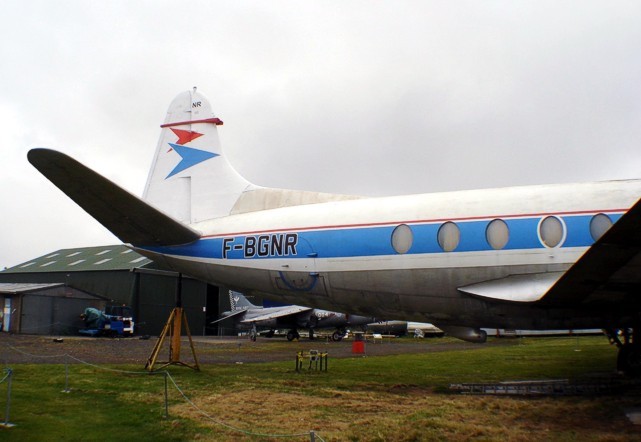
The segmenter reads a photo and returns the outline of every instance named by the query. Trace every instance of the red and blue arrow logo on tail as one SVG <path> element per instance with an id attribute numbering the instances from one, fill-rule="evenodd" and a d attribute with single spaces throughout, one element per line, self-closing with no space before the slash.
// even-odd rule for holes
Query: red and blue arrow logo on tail
<path id="1" fill-rule="evenodd" d="M 178 138 L 176 143 L 180 145 L 184 145 L 203 135 L 203 134 L 197 132 L 178 129 L 170 128 Z"/>
<path id="2" fill-rule="evenodd" d="M 206 160 L 219 156 L 219 154 L 189 147 L 183 145 L 203 135 L 200 133 L 172 128 L 171 130 L 178 136 L 178 140 L 176 144 L 172 143 L 167 143 L 180 155 L 181 160 L 174 168 L 165 179 L 172 177 L 172 176 Z"/>

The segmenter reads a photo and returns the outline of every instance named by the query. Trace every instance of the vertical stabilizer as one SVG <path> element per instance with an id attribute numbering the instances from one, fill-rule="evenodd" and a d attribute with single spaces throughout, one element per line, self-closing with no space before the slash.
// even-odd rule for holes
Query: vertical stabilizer
<path id="1" fill-rule="evenodd" d="M 246 310 L 252 308 L 259 308 L 252 304 L 242 293 L 230 290 L 229 291 L 230 303 L 232 312 L 240 310 Z"/>
<path id="2" fill-rule="evenodd" d="M 191 223 L 228 215 L 243 191 L 254 187 L 250 183 L 240 176 L 227 161 L 222 151 L 217 131 L 217 127 L 223 124 L 213 113 L 207 99 L 194 89 L 178 95 L 171 103 L 164 122 L 161 126 L 161 133 L 151 170 L 146 185 L 143 198 L 162 211 L 183 222 Z"/>

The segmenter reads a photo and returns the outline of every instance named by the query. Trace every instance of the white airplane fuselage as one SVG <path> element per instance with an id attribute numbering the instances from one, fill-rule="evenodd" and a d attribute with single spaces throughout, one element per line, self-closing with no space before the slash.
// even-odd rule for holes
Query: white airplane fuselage
<path id="1" fill-rule="evenodd" d="M 209 101 L 195 89 L 178 94 L 171 103 L 163 123 L 142 200 L 62 152 L 44 148 L 30 149 L 27 159 L 45 176 L 126 244 L 164 267 L 250 295 L 258 295 L 294 305 L 380 318 L 431 323 L 450 335 L 474 342 L 485 342 L 486 334 L 481 328 L 533 330 L 602 328 L 619 349 L 616 366 L 625 373 L 641 374 L 641 180 L 532 186 L 375 198 L 261 187 L 241 177 L 225 156 L 217 131 L 223 123 L 213 112 Z"/>
<path id="2" fill-rule="evenodd" d="M 522 286 L 503 286 L 504 291 L 516 293 L 505 298 L 491 287 L 490 296 L 476 296 L 460 289 L 489 281 L 509 281 L 522 275 L 540 275 L 548 285 L 570 267 L 596 239 L 591 230 L 597 216 L 615 223 L 641 196 L 641 180 L 628 180 L 581 184 L 548 185 L 363 199 L 296 206 L 233 215 L 193 224 L 192 228 L 202 233 L 202 238 L 193 244 L 167 247 L 137 247 L 136 251 L 179 271 L 209 282 L 291 303 L 386 318 L 478 327 L 533 329 L 605 327 L 604 318 L 578 305 L 571 309 L 538 308 L 534 299 L 518 299 Z M 552 240 L 542 239 L 541 222 L 550 216 L 561 229 Z M 488 238 L 488 227 L 495 219 L 507 230 L 507 237 L 492 244 Z M 445 224 L 459 232 L 449 236 L 444 232 L 439 244 L 439 230 Z"/>

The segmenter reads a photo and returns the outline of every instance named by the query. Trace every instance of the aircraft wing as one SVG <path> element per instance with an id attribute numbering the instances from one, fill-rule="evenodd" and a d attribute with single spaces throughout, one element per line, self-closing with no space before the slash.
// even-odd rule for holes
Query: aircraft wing
<path id="1" fill-rule="evenodd" d="M 570 269 L 564 273 L 539 302 L 543 306 L 579 306 L 579 304 L 597 306 L 613 306 L 620 309 L 626 309 L 640 304 L 639 294 L 641 289 L 641 200 L 639 200 L 597 241 L 596 241 Z"/>
<path id="2" fill-rule="evenodd" d="M 529 274 L 513 275 L 500 279 L 486 281 L 459 288 L 460 292 L 501 301 L 525 302 L 536 303 L 542 306 L 575 308 L 586 307 L 611 311 L 624 311 L 630 307 L 640 308 L 641 300 L 638 295 L 641 291 L 641 199 L 630 209 L 566 271 L 540 274 Z"/>
<path id="3" fill-rule="evenodd" d="M 296 306 L 291 306 L 287 307 L 284 307 L 280 310 L 268 313 L 258 316 L 251 318 L 245 319 L 240 322 L 246 323 L 250 323 L 272 319 L 274 319 L 292 315 L 302 312 L 312 310 L 312 309 L 308 307 Z"/>
<path id="4" fill-rule="evenodd" d="M 187 244 L 200 239 L 200 233 L 168 216 L 67 155 L 49 149 L 37 148 L 29 151 L 28 156 L 30 163 L 67 195 L 123 242 L 137 246 L 162 246 Z"/>
<path id="5" fill-rule="evenodd" d="M 246 313 L 246 310 L 238 310 L 234 312 L 233 312 L 230 314 L 222 317 L 209 323 L 210 324 L 214 324 L 227 319 L 237 316 L 241 314 Z"/>

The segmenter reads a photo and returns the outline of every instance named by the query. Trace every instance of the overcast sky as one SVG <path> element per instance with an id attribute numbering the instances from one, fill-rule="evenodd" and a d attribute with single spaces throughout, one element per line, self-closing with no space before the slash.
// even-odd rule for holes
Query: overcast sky
<path id="1" fill-rule="evenodd" d="M 136 194 L 141 195 L 167 107 L 176 94 L 195 86 L 208 97 L 217 116 L 226 123 L 219 131 L 227 157 L 246 178 L 259 185 L 375 196 L 462 189 L 641 177 L 641 2 L 547 1 L 228 1 L 57 1 L 5 0 L 0 21 L 0 125 L 3 140 L 0 180 L 0 269 L 59 249 L 119 243 L 116 239 L 36 171 L 25 159 L 29 148 L 49 146 L 69 154 Z"/>

